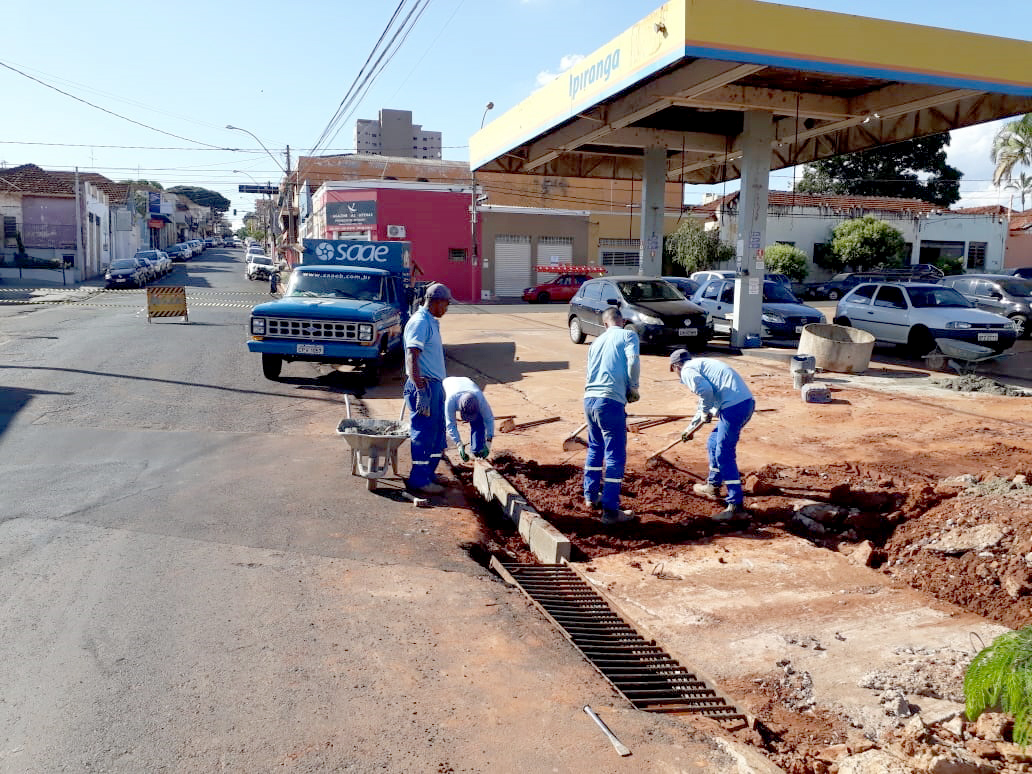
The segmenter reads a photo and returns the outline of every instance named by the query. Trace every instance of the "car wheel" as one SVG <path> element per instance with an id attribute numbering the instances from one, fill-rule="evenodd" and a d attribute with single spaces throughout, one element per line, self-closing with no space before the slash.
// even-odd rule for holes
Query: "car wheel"
<path id="1" fill-rule="evenodd" d="M 549 293 L 542 291 L 537 294 L 536 299 L 537 303 L 549 303 L 551 299 Z"/>
<path id="2" fill-rule="evenodd" d="M 578 317 L 570 317 L 569 324 L 569 331 L 571 340 L 576 344 L 583 344 L 585 340 L 585 334 L 580 325 Z"/>
<path id="3" fill-rule="evenodd" d="M 922 326 L 915 326 L 909 333 L 907 347 L 912 355 L 920 358 L 926 355 L 936 348 L 936 342 L 928 329 Z"/>
<path id="4" fill-rule="evenodd" d="M 262 353 L 262 369 L 264 377 L 270 380 L 278 380 L 281 373 L 283 358 L 278 355 Z"/>
<path id="5" fill-rule="evenodd" d="M 834 319 L 834 324 L 847 327 L 852 327 L 851 322 L 848 317 L 841 316 Z"/>
<path id="6" fill-rule="evenodd" d="M 1010 316 L 1010 319 L 1015 325 L 1017 329 L 1017 334 L 1018 338 L 1024 338 L 1030 336 L 1028 316 L 1018 314 Z"/>
<path id="7" fill-rule="evenodd" d="M 840 293 L 836 290 L 829 290 L 827 293 L 827 299 L 834 301 L 840 297 Z"/>

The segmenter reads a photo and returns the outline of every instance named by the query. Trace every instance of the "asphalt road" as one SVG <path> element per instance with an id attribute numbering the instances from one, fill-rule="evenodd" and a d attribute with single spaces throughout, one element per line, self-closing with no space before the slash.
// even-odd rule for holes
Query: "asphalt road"
<path id="1" fill-rule="evenodd" d="M 347 391 L 359 392 L 351 377 L 304 364 L 290 364 L 283 382 L 267 382 L 244 344 L 248 309 L 267 296 L 267 285 L 245 280 L 240 251 L 215 250 L 178 267 L 163 283 L 187 286 L 191 319 L 147 322 L 142 291 L 95 293 L 78 302 L 0 307 L 0 749 L 0 772 L 529 771 L 612 771 L 619 759 L 580 708 L 591 703 L 635 752 L 629 770 L 739 771 L 735 758 L 682 720 L 632 712 L 522 598 L 499 583 L 463 550 L 479 538 L 478 521 L 458 496 L 449 508 L 415 509 L 394 492 L 369 493 L 364 480 L 348 476 L 346 446 L 334 434 Z M 380 396 L 400 392 L 396 379 L 356 402 L 356 411 L 368 410 Z"/>

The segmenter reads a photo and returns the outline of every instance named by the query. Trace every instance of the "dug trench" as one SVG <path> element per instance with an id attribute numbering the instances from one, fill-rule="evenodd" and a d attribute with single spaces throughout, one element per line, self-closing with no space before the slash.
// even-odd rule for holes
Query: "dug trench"
<path id="1" fill-rule="evenodd" d="M 673 562 L 689 548 L 720 546 L 721 541 L 770 541 L 789 537 L 847 558 L 857 569 L 880 574 L 887 584 L 919 590 L 948 617 L 964 611 L 1013 629 L 1032 622 L 1032 450 L 999 443 L 979 449 L 946 476 L 891 463 L 841 463 L 801 466 L 771 464 L 743 473 L 750 517 L 748 525 L 721 525 L 708 518 L 722 506 L 691 493 L 700 476 L 661 459 L 648 465 L 632 460 L 625 478 L 622 503 L 638 516 L 636 523 L 607 527 L 581 506 L 581 466 L 565 463 L 542 463 L 503 452 L 491 462 L 574 546 L 573 560 L 591 577 L 605 558 L 621 555 L 644 576 L 664 572 L 663 558 Z M 792 774 L 832 774 L 839 771 L 944 771 L 1001 772 L 1032 771 L 1032 759 L 1012 743 L 1004 716 L 988 714 L 973 724 L 956 711 L 919 715 L 907 696 L 921 701 L 963 703 L 963 672 L 977 648 L 963 650 L 917 648 L 898 655 L 904 675 L 866 675 L 864 688 L 873 692 L 883 711 L 875 720 L 820 703 L 807 673 L 785 661 L 717 686 L 732 702 L 758 720 L 755 728 L 738 733 L 739 740 L 758 746 L 773 762 Z M 481 509 L 482 542 L 470 552 L 484 560 L 489 554 L 504 554 L 521 561 L 534 561 L 510 523 L 500 514 Z M 818 639 L 803 637 L 794 646 L 824 650 Z M 472 485 L 468 467 L 453 470 L 466 486 Z"/>

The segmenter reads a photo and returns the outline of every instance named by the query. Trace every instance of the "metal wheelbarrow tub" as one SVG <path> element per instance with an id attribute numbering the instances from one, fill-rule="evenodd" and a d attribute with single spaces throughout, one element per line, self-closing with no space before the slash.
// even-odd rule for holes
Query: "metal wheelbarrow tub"
<path id="1" fill-rule="evenodd" d="M 992 348 L 966 341 L 944 338 L 935 338 L 936 348 L 925 357 L 928 367 L 937 370 L 941 369 L 947 364 L 959 374 L 972 374 L 979 363 L 1006 356 L 1006 353 L 999 353 Z"/>
<path id="2" fill-rule="evenodd" d="M 387 475 L 390 468 L 398 476 L 397 458 L 399 449 L 409 437 L 409 423 L 386 420 L 345 418 L 341 420 L 337 427 L 337 434 L 343 437 L 350 445 L 352 466 L 351 473 L 366 478 L 368 491 L 374 491 L 376 487 L 376 480 Z"/>

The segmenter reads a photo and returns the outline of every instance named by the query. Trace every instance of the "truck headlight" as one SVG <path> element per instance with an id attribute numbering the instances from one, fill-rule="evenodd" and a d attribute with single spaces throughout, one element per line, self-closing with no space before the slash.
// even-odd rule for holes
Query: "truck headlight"
<path id="1" fill-rule="evenodd" d="M 370 324 L 360 324 L 358 327 L 359 341 L 370 342 L 373 340 L 373 326 Z"/>
<path id="2" fill-rule="evenodd" d="M 251 317 L 251 333 L 254 335 L 265 335 L 266 329 L 266 322 L 265 318 L 259 317 Z"/>
<path id="3" fill-rule="evenodd" d="M 967 322 L 961 321 L 951 321 L 947 322 L 945 327 L 948 329 L 968 329 L 972 328 L 972 324 Z"/>

